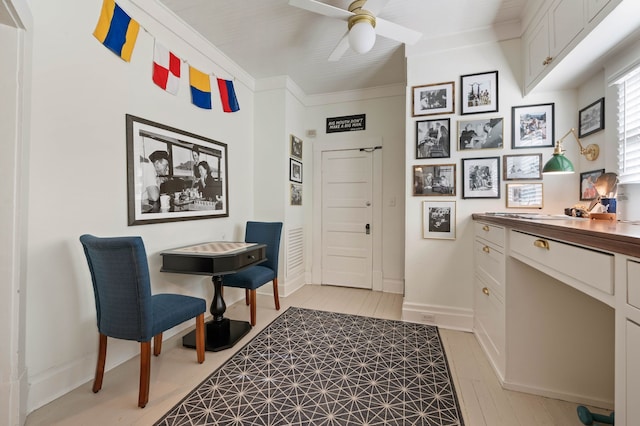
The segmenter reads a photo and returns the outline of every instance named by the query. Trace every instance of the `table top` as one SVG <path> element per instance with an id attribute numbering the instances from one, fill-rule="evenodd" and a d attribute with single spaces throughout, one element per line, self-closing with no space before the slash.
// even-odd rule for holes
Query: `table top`
<path id="1" fill-rule="evenodd" d="M 207 242 L 183 247 L 170 250 L 172 252 L 196 253 L 209 254 L 222 254 L 235 252 L 257 245 L 256 243 L 234 242 L 221 241 L 219 242 Z"/>

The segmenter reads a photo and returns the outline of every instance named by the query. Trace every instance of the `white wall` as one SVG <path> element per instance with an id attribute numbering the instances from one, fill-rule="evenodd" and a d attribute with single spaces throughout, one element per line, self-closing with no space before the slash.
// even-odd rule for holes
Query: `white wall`
<path id="1" fill-rule="evenodd" d="M 522 98 L 520 39 L 496 43 L 489 43 L 429 54 L 408 57 L 405 154 L 406 158 L 405 181 L 406 206 L 405 235 L 405 299 L 403 309 L 404 318 L 413 321 L 434 322 L 445 327 L 471 329 L 473 311 L 472 279 L 473 269 L 473 229 L 471 216 L 474 212 L 505 211 L 505 183 L 501 180 L 500 199 L 462 199 L 461 158 L 490 157 L 499 156 L 502 174 L 502 156 L 506 154 L 543 153 L 543 163 L 551 157 L 553 148 L 511 150 L 511 107 L 516 106 L 555 103 L 555 135 L 556 139 L 572 127 L 577 127 L 577 104 L 575 91 L 534 93 Z M 460 118 L 460 75 L 494 71 L 499 72 L 499 112 L 464 116 L 464 120 L 494 116 L 504 118 L 504 149 L 495 150 L 457 152 L 457 122 Z M 451 115 L 451 158 L 438 160 L 415 160 L 415 122 L 421 118 L 411 118 L 411 86 L 454 81 L 456 114 Z M 419 164 L 447 164 L 457 164 L 457 197 L 412 197 L 412 166 Z M 426 201 L 456 201 L 457 227 L 455 240 L 422 239 L 422 203 Z M 573 206 L 579 199 L 579 174 L 560 176 L 545 176 L 543 180 L 544 200 L 544 212 L 562 215 L 564 207 Z M 577 144 L 568 140 L 565 145 L 567 157 L 579 165 Z M 589 166 L 594 169 L 602 167 L 598 164 Z M 426 118 L 448 117 L 441 115 Z"/>
<path id="2" fill-rule="evenodd" d="M 203 240 L 243 239 L 244 221 L 253 217 L 253 92 L 239 79 L 235 83 L 241 111 L 231 114 L 222 112 L 215 85 L 213 92 L 214 110 L 203 110 L 191 105 L 188 87 L 188 67 L 183 63 L 180 91 L 176 97 L 156 87 L 151 80 L 153 35 L 183 58 L 202 70 L 214 72 L 225 78 L 236 77 L 222 73 L 233 66 L 223 63 L 214 64 L 198 51 L 127 1 L 119 1 L 120 5 L 150 31 L 140 30 L 131 63 L 126 63 L 100 44 L 92 35 L 102 4 L 100 0 L 81 1 L 64 0 L 56 2 L 33 2 L 34 38 L 32 137 L 30 154 L 29 231 L 28 244 L 26 358 L 31 386 L 28 406 L 31 411 L 92 378 L 96 362 L 97 334 L 94 301 L 89 273 L 78 238 L 84 232 L 101 236 L 142 235 L 148 252 L 154 293 L 168 291 L 205 297 L 209 302 L 213 294 L 210 279 L 204 276 L 185 276 L 160 273 L 159 250 Z M 228 144 L 229 196 L 229 218 L 224 218 L 127 227 L 127 182 L 125 114 L 131 114 Z M 138 343 L 111 340 L 107 360 L 107 370 L 139 353 Z M 181 24 L 176 22 L 171 31 L 180 31 Z"/>

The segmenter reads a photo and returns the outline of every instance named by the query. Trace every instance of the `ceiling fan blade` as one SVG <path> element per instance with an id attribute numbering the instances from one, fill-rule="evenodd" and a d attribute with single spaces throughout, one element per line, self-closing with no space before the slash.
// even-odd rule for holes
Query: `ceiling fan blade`
<path id="1" fill-rule="evenodd" d="M 315 0 L 289 0 L 289 5 L 333 18 L 340 19 L 345 21 L 354 14 L 347 10 L 338 8 Z"/>
<path id="2" fill-rule="evenodd" d="M 364 6 L 363 5 L 363 9 L 367 10 L 373 14 L 374 16 L 381 12 L 383 8 L 384 8 L 389 1 L 390 0 L 367 0 Z"/>
<path id="3" fill-rule="evenodd" d="M 332 52 L 328 59 L 331 63 L 339 60 L 349 48 L 348 33 L 347 31 Z"/>
<path id="4" fill-rule="evenodd" d="M 414 44 L 422 37 L 422 33 L 377 17 L 375 30 L 378 35 L 388 38 L 410 45 Z"/>

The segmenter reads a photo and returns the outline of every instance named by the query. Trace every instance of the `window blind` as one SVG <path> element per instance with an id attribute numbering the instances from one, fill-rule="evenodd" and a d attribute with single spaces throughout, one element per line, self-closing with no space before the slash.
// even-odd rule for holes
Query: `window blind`
<path id="1" fill-rule="evenodd" d="M 618 174 L 621 182 L 640 182 L 640 66 L 626 74 L 617 84 L 617 122 L 618 144 Z"/>

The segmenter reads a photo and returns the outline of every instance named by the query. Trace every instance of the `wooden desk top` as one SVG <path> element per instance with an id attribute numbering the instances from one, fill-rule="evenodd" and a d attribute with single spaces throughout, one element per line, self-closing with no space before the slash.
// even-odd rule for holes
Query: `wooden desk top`
<path id="1" fill-rule="evenodd" d="M 596 220 L 553 215 L 518 213 L 473 213 L 473 219 L 506 227 L 533 234 L 586 246 L 593 248 L 640 258 L 640 224 L 636 224 L 606 220 Z"/>

